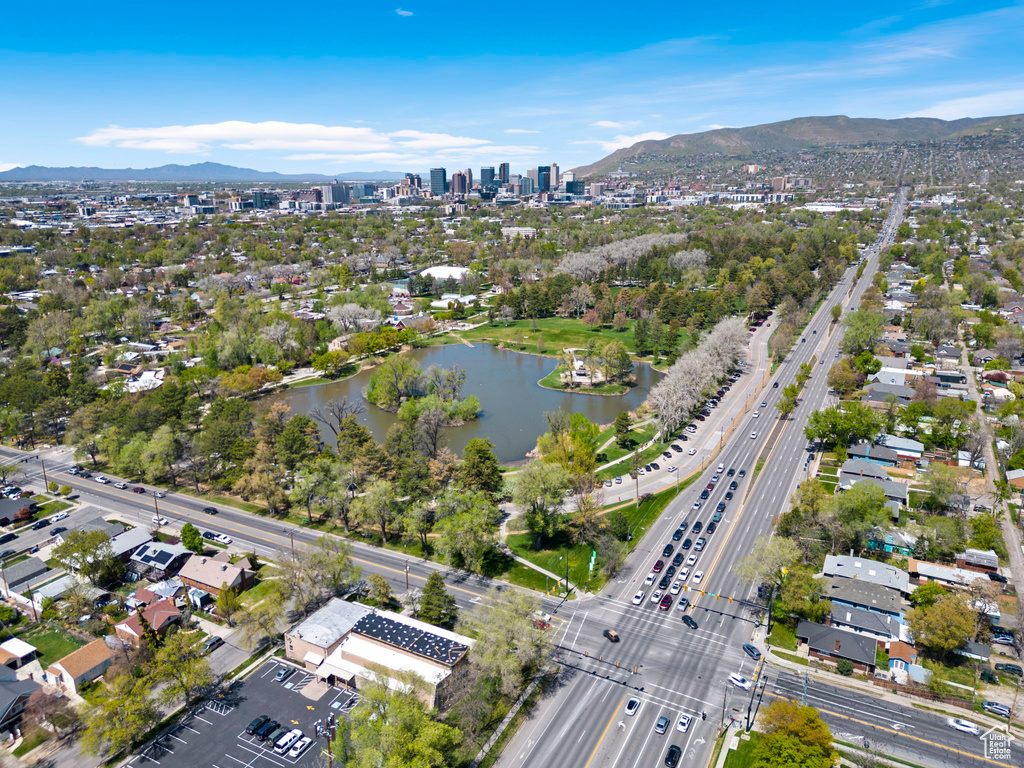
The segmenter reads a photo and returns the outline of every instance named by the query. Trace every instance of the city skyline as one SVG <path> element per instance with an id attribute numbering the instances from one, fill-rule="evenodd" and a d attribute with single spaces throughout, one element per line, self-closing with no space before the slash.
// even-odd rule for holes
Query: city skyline
<path id="1" fill-rule="evenodd" d="M 284 15 L 259 2 L 244 17 L 214 7 L 199 22 L 116 3 L 99 17 L 69 2 L 48 8 L 46 20 L 30 6 L 9 11 L 10 28 L 19 30 L 5 52 L 11 113 L 0 122 L 0 169 L 33 164 L 140 168 L 205 160 L 284 173 L 341 173 L 353 171 L 426 171 L 432 166 L 533 168 L 557 158 L 564 169 L 594 161 L 636 141 L 729 126 L 752 125 L 806 115 L 974 117 L 1024 112 L 1024 69 L 1018 45 L 1024 10 L 1015 4 L 929 1 L 896 14 L 883 2 L 835 8 L 823 23 L 816 6 L 795 2 L 769 8 L 741 2 L 724 15 L 717 8 L 637 11 L 610 36 L 608 22 L 621 7 L 598 2 L 584 20 L 564 9 L 522 4 L 515 14 L 479 6 L 452 14 L 436 4 L 327 8 L 312 35 L 306 17 Z M 321 38 L 325 28 L 346 36 L 343 46 Z M 460 39 L 457 49 L 432 46 L 431 40 Z"/>

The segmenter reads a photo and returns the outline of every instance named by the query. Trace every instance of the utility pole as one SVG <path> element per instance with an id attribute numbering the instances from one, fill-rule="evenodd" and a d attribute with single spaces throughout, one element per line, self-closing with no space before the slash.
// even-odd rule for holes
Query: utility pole
<path id="1" fill-rule="evenodd" d="M 332 744 L 336 735 L 337 727 L 337 723 L 334 713 L 328 715 L 326 719 L 322 720 L 317 720 L 314 724 L 315 731 L 317 737 L 324 737 L 326 742 L 326 750 L 329 768 L 333 768 L 333 761 L 334 757 L 332 748 Z"/>
<path id="2" fill-rule="evenodd" d="M 405 574 L 406 590 L 408 592 L 410 588 L 409 581 L 409 563 L 408 558 L 405 562 L 404 567 Z"/>
<path id="3" fill-rule="evenodd" d="M 809 680 L 809 672 L 805 670 L 805 675 L 803 684 L 803 688 L 801 702 L 801 706 L 806 706 L 808 690 Z"/>
<path id="4" fill-rule="evenodd" d="M 45 461 L 40 458 L 40 462 L 44 481 L 44 493 L 48 488 L 48 480 L 45 468 Z"/>
<path id="5" fill-rule="evenodd" d="M 723 696 L 722 719 L 722 724 L 723 730 L 725 727 L 726 705 L 726 701 L 728 693 L 728 684 L 723 683 Z"/>

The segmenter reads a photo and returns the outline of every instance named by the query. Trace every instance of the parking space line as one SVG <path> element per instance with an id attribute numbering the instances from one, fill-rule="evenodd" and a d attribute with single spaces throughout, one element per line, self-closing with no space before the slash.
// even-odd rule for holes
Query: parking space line
<path id="1" fill-rule="evenodd" d="M 207 720 L 203 718 L 197 714 L 195 714 L 194 717 L 199 720 L 201 720 L 206 723 L 212 725 L 212 721 Z"/>
<path id="2" fill-rule="evenodd" d="M 241 748 L 250 753 L 256 755 L 257 758 L 261 757 L 276 765 L 280 766 L 284 768 L 284 764 L 279 762 L 273 758 L 264 753 L 256 752 L 247 748 L 243 746 Z"/>
<path id="3" fill-rule="evenodd" d="M 201 732 L 197 730 L 190 727 L 186 725 L 182 724 L 181 727 L 191 731 L 194 733 L 198 734 Z"/>

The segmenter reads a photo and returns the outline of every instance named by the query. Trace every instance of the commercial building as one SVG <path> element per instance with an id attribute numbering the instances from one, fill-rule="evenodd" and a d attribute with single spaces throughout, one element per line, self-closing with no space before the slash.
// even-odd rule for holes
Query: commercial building
<path id="1" fill-rule="evenodd" d="M 510 182 L 510 164 L 506 162 L 499 165 L 498 180 L 500 183 L 505 184 Z"/>
<path id="2" fill-rule="evenodd" d="M 538 166 L 536 173 L 536 180 L 538 191 L 543 192 L 550 191 L 552 187 L 551 180 L 551 166 Z"/>
<path id="3" fill-rule="evenodd" d="M 465 195 L 468 191 L 468 185 L 466 175 L 461 171 L 455 171 L 452 175 L 449 185 L 448 190 L 452 195 Z"/>
<path id="4" fill-rule="evenodd" d="M 350 200 L 350 191 L 348 186 L 343 184 L 333 184 L 320 187 L 321 196 L 322 202 L 326 205 L 335 206 L 348 204 Z"/>
<path id="5" fill-rule="evenodd" d="M 375 610 L 360 604 L 334 599 L 285 635 L 286 657 L 302 664 L 319 678 L 329 683 L 357 689 L 374 675 L 370 668 L 380 667 L 395 673 L 413 673 L 425 683 L 418 693 L 427 705 L 443 710 L 455 700 L 468 673 L 468 653 L 473 641 L 469 638 L 399 614 Z"/>
<path id="6" fill-rule="evenodd" d="M 495 171 L 494 167 L 482 167 L 480 173 L 480 182 L 482 187 L 486 188 L 493 185 L 495 180 Z"/>
<path id="7" fill-rule="evenodd" d="M 442 196 L 448 192 L 448 185 L 447 172 L 444 167 L 430 169 L 430 190 L 433 195 L 438 196 Z"/>

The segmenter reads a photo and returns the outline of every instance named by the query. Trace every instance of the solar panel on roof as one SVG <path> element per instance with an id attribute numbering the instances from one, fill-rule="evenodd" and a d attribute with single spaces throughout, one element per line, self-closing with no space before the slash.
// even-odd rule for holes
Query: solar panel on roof
<path id="1" fill-rule="evenodd" d="M 361 618 L 352 629 L 354 633 L 361 634 L 402 649 L 419 656 L 446 664 L 454 664 L 468 651 L 468 647 L 452 640 L 376 614 L 371 614 Z"/>
<path id="2" fill-rule="evenodd" d="M 156 553 L 153 559 L 156 562 L 162 565 L 167 563 L 171 558 L 171 553 L 164 551 Z"/>

